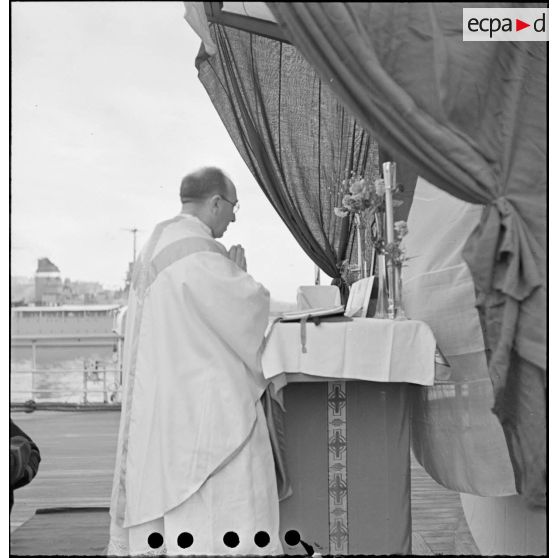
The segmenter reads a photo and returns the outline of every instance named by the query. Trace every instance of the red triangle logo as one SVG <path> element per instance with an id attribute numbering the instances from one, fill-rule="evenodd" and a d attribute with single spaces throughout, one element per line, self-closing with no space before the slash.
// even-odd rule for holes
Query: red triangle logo
<path id="1" fill-rule="evenodd" d="M 520 31 L 530 26 L 531 25 L 521 20 L 516 18 L 516 31 Z"/>

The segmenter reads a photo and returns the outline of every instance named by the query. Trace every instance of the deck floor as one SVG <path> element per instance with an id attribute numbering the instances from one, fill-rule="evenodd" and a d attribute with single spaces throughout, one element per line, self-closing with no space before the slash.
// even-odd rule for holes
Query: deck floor
<path id="1" fill-rule="evenodd" d="M 41 508 L 72 506 L 109 506 L 119 417 L 119 412 L 109 410 L 96 412 L 39 411 L 29 414 L 19 412 L 11 414 L 14 421 L 33 438 L 41 450 L 42 458 L 39 474 L 31 484 L 15 491 L 15 503 L 10 516 L 10 531 L 14 530 L 33 515 L 36 509 Z M 476 555 L 478 551 L 467 526 L 463 513 L 458 493 L 446 489 L 433 481 L 419 464 L 412 458 L 411 478 L 412 486 L 413 555 Z"/>

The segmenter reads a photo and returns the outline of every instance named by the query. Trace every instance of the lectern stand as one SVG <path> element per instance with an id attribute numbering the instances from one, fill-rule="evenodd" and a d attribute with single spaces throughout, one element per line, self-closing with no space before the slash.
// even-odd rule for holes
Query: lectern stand
<path id="1" fill-rule="evenodd" d="M 408 385 L 358 381 L 293 383 L 284 387 L 286 459 L 293 494 L 281 503 L 281 535 L 292 529 L 297 530 L 303 540 L 324 554 L 411 554 L 411 542 L 409 428 Z M 292 549 L 295 555 L 299 549 Z"/>
<path id="2" fill-rule="evenodd" d="M 346 555 L 411 554 L 410 467 L 410 437 L 409 394 L 413 386 L 404 381 L 405 371 L 399 368 L 408 365 L 407 375 L 413 383 L 429 384 L 433 383 L 435 341 L 429 328 L 420 322 L 402 327 L 391 321 L 363 319 L 345 323 L 306 324 L 306 352 L 300 347 L 299 324 L 281 323 L 271 332 L 264 355 L 264 375 L 273 377 L 283 399 L 286 464 L 293 494 L 281 502 L 281 535 L 296 529 L 302 540 L 321 554 Z M 368 347 L 358 355 L 347 355 L 347 347 L 354 347 L 354 340 L 375 332 Z M 407 355 L 398 354 L 405 342 L 401 336 L 408 334 Z M 288 554 L 301 554 L 301 547 L 284 547 Z"/>

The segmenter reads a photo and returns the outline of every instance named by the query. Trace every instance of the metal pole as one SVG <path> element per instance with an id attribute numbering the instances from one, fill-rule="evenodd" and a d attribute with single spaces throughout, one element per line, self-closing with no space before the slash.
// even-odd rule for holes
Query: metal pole
<path id="1" fill-rule="evenodd" d="M 123 337 L 119 335 L 118 344 L 118 386 L 122 386 L 123 364 Z"/>
<path id="2" fill-rule="evenodd" d="M 315 267 L 315 285 L 320 285 L 320 269 L 316 264 Z"/>
<path id="3" fill-rule="evenodd" d="M 85 366 L 83 373 L 83 396 L 84 404 L 87 404 L 88 400 L 87 399 L 87 382 L 88 372 L 86 367 Z"/>
<path id="4" fill-rule="evenodd" d="M 37 360 L 36 341 L 32 339 L 31 343 L 32 353 L 32 359 L 31 382 L 31 398 L 33 401 L 35 390 L 35 372 L 37 369 Z"/>
<path id="5" fill-rule="evenodd" d="M 107 385 L 106 376 L 106 367 L 104 367 L 103 370 L 103 401 L 104 403 L 108 403 Z"/>

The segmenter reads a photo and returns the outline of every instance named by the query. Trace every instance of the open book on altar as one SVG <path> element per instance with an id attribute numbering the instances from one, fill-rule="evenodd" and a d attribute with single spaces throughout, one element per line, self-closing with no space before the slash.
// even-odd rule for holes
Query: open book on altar
<path id="1" fill-rule="evenodd" d="M 342 305 L 336 305 L 338 306 L 314 308 L 308 308 L 300 310 L 292 311 L 281 314 L 280 319 L 282 321 L 295 321 L 317 317 L 321 318 L 326 317 L 343 315 L 345 311 L 345 307 Z"/>
<path id="2" fill-rule="evenodd" d="M 374 275 L 355 282 L 351 287 L 348 301 L 346 307 L 343 305 L 336 305 L 320 307 L 308 308 L 283 313 L 278 319 L 283 322 L 304 320 L 302 319 L 322 318 L 338 316 L 343 316 L 347 318 L 358 317 L 366 317 L 375 279 Z"/>

